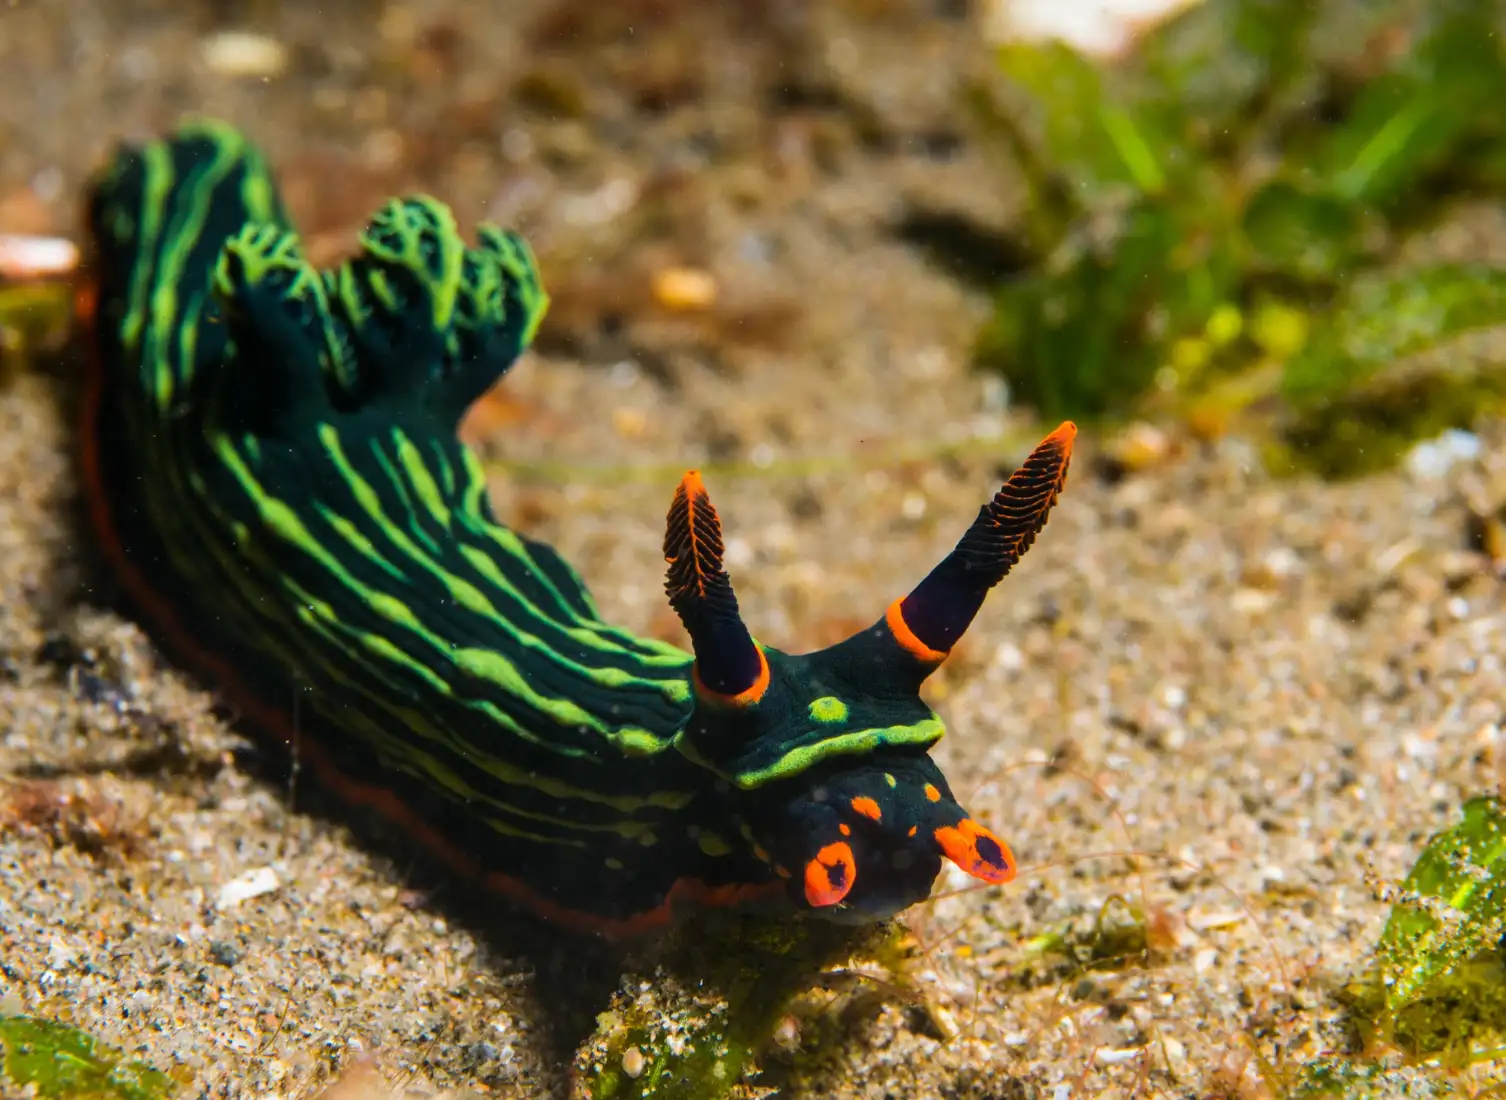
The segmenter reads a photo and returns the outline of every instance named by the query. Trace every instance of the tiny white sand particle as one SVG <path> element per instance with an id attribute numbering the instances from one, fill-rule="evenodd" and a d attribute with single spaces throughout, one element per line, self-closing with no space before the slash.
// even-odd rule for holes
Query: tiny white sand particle
<path id="1" fill-rule="evenodd" d="M 967 873 L 953 864 L 947 863 L 944 870 L 945 886 L 946 891 L 956 891 L 968 888 L 975 882 Z"/>
<path id="2" fill-rule="evenodd" d="M 1006 642 L 999 645 L 995 651 L 993 659 L 994 667 L 1010 672 L 1019 671 L 1024 665 L 1024 656 L 1021 650 L 1014 644 Z"/>
<path id="3" fill-rule="evenodd" d="M 1445 477 L 1453 466 L 1477 458 L 1482 447 L 1479 437 L 1467 431 L 1452 429 L 1443 433 L 1434 440 L 1421 442 L 1410 450 L 1405 459 L 1406 470 L 1417 480 L 1433 480 Z"/>
<path id="4" fill-rule="evenodd" d="M 931 1007 L 930 1014 L 933 1022 L 942 1034 L 945 1041 L 949 1042 L 954 1037 L 960 1033 L 955 1017 L 945 1006 L 937 1004 Z"/>
<path id="5" fill-rule="evenodd" d="M 1402 746 L 1405 754 L 1415 759 L 1420 759 L 1436 756 L 1438 752 L 1438 747 L 1436 743 L 1425 739 L 1414 733 L 1406 733 L 1402 739 Z"/>
<path id="6" fill-rule="evenodd" d="M 280 888 L 281 884 L 277 875 L 271 867 L 262 867 L 244 873 L 223 885 L 217 895 L 216 902 L 219 908 L 231 908 L 247 900 L 274 892 Z"/>
<path id="7" fill-rule="evenodd" d="M 50 203 L 62 198 L 66 181 L 62 172 L 57 166 L 48 166 L 40 170 L 33 175 L 30 182 L 31 189 L 36 196 L 44 202 Z"/>
<path id="8" fill-rule="evenodd" d="M 1234 592 L 1231 598 L 1231 604 L 1234 610 L 1244 614 L 1258 614 L 1265 611 L 1274 604 L 1276 597 L 1273 593 L 1246 587 L 1241 587 Z"/>
<path id="9" fill-rule="evenodd" d="M 1274 577 L 1283 578 L 1293 576 L 1299 572 L 1302 564 L 1300 556 L 1291 547 L 1279 547 L 1268 552 L 1263 559 L 1264 566 Z"/>
<path id="10" fill-rule="evenodd" d="M 1187 1056 L 1185 1045 L 1176 1039 L 1166 1035 L 1161 1039 L 1161 1044 L 1168 1070 L 1173 1074 L 1179 1077 L 1186 1075 L 1190 1068 Z"/>
<path id="11" fill-rule="evenodd" d="M 747 539 L 736 537 L 726 539 L 724 554 L 725 565 L 737 567 L 745 567 L 752 563 L 754 556 L 753 546 Z"/>
<path id="12" fill-rule="evenodd" d="M 560 218 L 568 224 L 579 227 L 587 227 L 605 225 L 630 210 L 639 200 L 639 188 L 633 181 L 625 178 L 618 178 L 607 182 L 594 191 L 581 195 L 567 196 L 559 201 Z"/>
<path id="13" fill-rule="evenodd" d="M 1189 927 L 1198 932 L 1202 932 L 1231 926 L 1243 923 L 1246 918 L 1243 912 L 1231 910 L 1207 912 L 1194 911 L 1188 915 L 1187 922 Z"/>

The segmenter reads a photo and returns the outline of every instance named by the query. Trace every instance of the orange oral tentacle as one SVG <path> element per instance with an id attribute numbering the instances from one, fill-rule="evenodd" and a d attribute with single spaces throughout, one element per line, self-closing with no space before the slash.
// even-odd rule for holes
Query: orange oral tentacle
<path id="1" fill-rule="evenodd" d="M 837 842 L 828 845 L 820 850 L 815 858 L 807 863 L 805 869 L 805 895 L 810 906 L 818 908 L 829 907 L 840 903 L 846 896 L 855 882 L 856 870 L 855 860 L 850 846 L 844 842 Z"/>
<path id="2" fill-rule="evenodd" d="M 966 873 L 985 882 L 998 885 L 1012 880 L 1017 873 L 1017 864 L 1010 849 L 988 829 L 967 817 L 956 825 L 939 828 L 933 834 L 944 855 Z"/>

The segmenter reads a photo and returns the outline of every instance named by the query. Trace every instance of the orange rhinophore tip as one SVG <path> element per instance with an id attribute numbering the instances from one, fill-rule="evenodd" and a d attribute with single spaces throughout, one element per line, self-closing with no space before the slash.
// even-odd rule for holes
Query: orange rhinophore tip
<path id="1" fill-rule="evenodd" d="M 1064 421 L 1042 441 L 1041 447 L 1051 444 L 1064 448 L 1068 457 L 1079 430 L 1074 421 Z"/>
<path id="2" fill-rule="evenodd" d="M 856 869 L 855 860 L 850 846 L 842 841 L 825 846 L 805 867 L 805 896 L 810 905 L 817 908 L 833 906 L 842 901 L 855 883 Z"/>
<path id="3" fill-rule="evenodd" d="M 747 706 L 758 702 L 769 684 L 771 674 L 766 658 L 742 622 L 732 584 L 723 567 L 725 549 L 720 521 L 697 470 L 686 471 L 675 493 L 666 520 L 666 531 L 663 547 L 667 568 L 665 587 L 669 601 L 690 635 L 696 660 L 694 675 L 697 691 L 724 704 Z"/>
<path id="4" fill-rule="evenodd" d="M 1014 879 L 1018 867 L 1008 847 L 988 829 L 967 817 L 954 826 L 938 828 L 934 836 L 944 855 L 969 875 L 992 884 L 1001 884 Z"/>
<path id="5" fill-rule="evenodd" d="M 1065 484 L 1077 431 L 1075 423 L 1066 420 L 1039 443 L 1018 470 L 1009 478 L 986 508 L 991 526 L 989 539 L 981 541 L 991 547 L 1003 569 L 1000 578 L 1024 555 L 1045 523 Z"/>
<path id="6" fill-rule="evenodd" d="M 685 473 L 675 492 L 667 520 L 664 554 L 669 566 L 666 588 L 672 605 L 681 612 L 685 605 L 719 595 L 724 588 L 730 592 L 730 585 L 722 569 L 724 550 L 720 520 L 709 499 L 699 472 L 691 469 Z"/>

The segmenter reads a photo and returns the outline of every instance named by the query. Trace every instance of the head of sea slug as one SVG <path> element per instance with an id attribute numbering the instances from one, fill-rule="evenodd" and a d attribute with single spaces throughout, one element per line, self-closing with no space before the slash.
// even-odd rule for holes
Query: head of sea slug
<path id="1" fill-rule="evenodd" d="M 1032 544 L 1064 485 L 1077 428 L 1069 422 L 1052 431 L 985 506 L 954 549 L 907 595 L 891 603 L 876 624 L 826 649 L 796 656 L 757 643 L 743 623 L 723 559 L 722 527 L 698 474 L 687 473 L 674 496 L 665 538 L 666 590 L 693 643 L 694 711 L 675 743 L 680 752 L 722 780 L 745 843 L 783 879 L 796 906 L 834 920 L 857 923 L 884 919 L 928 897 L 945 858 L 982 882 L 1006 883 L 1017 871 L 1007 844 L 960 806 L 927 750 L 943 735 L 942 722 L 918 694 L 922 683 L 946 658 L 994 588 Z"/>

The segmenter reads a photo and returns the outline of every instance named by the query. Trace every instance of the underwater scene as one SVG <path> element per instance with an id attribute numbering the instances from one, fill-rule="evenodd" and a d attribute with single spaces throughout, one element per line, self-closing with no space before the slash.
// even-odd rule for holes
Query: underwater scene
<path id="1" fill-rule="evenodd" d="M 1014 1100 L 1506 1097 L 1506 21 L 1502 0 L 13 0 L 0 18 L 0 1096 L 47 1100 Z"/>

